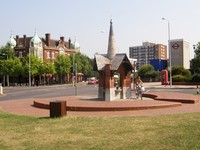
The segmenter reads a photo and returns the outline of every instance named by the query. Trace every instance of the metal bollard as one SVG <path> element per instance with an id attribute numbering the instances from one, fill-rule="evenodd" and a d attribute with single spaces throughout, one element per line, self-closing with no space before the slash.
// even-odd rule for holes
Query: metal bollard
<path id="1" fill-rule="evenodd" d="M 200 92 L 199 93 L 199 88 L 197 84 L 197 94 L 199 94 Z"/>

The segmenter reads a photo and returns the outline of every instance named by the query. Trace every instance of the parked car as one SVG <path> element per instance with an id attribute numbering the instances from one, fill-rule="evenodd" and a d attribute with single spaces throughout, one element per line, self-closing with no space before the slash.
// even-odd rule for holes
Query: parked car
<path id="1" fill-rule="evenodd" d="M 98 84 L 99 80 L 98 82 L 98 78 L 97 80 L 96 77 L 91 77 L 86 80 L 88 80 L 88 84 Z"/>
<path id="2" fill-rule="evenodd" d="M 88 83 L 89 84 L 97 84 L 97 80 L 95 79 L 91 79 L 93 80 L 89 80 Z"/>

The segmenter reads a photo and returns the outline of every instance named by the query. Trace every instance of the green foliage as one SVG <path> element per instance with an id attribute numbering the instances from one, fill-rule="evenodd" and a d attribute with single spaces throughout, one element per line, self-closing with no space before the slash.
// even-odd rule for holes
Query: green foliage
<path id="1" fill-rule="evenodd" d="M 31 55 L 30 56 L 30 63 L 31 61 L 30 66 L 31 72 L 31 76 L 35 76 L 40 74 L 40 72 L 39 71 L 42 66 L 42 62 L 37 56 Z"/>
<path id="2" fill-rule="evenodd" d="M 191 69 L 192 69 L 196 72 L 194 73 L 198 73 L 199 75 L 200 71 L 200 43 L 199 41 L 195 50 L 196 57 L 192 59 L 190 63 L 191 65 Z"/>
<path id="3" fill-rule="evenodd" d="M 66 57 L 63 55 L 58 55 L 54 63 L 56 72 L 61 75 L 67 74 L 70 73 L 71 63 L 70 59 L 68 58 L 70 57 Z"/>
<path id="4" fill-rule="evenodd" d="M 185 69 L 181 66 L 173 66 L 172 69 L 172 75 L 175 76 L 173 75 L 187 76 L 191 76 L 191 74 L 189 70 Z"/>
<path id="5" fill-rule="evenodd" d="M 48 60 L 46 60 L 48 61 L 43 64 L 43 70 L 45 74 L 52 74 L 52 75 L 56 74 L 55 65 Z"/>
<path id="6" fill-rule="evenodd" d="M 191 77 L 187 76 L 178 75 L 174 75 L 173 77 L 172 75 L 172 81 L 175 82 L 187 82 L 191 81 Z"/>
<path id="7" fill-rule="evenodd" d="M 198 42 L 196 46 L 195 53 L 197 55 L 199 55 L 200 53 L 200 42 Z"/>
<path id="8" fill-rule="evenodd" d="M 160 74 L 158 71 L 150 71 L 146 73 L 145 76 L 151 78 L 158 78 Z"/>
<path id="9" fill-rule="evenodd" d="M 46 62 L 42 62 L 37 56 L 31 55 L 30 56 L 30 67 L 29 64 L 29 55 L 26 56 L 21 59 L 21 61 L 16 57 L 14 51 L 9 46 L 5 46 L 0 48 L 0 74 L 3 75 L 9 75 L 12 77 L 16 77 L 20 75 L 22 77 L 28 77 L 29 73 L 29 69 L 31 73 L 32 78 L 33 77 L 44 74 L 51 74 L 53 75 L 57 73 L 57 74 L 62 76 L 72 72 L 73 55 L 74 57 L 74 61 L 77 65 L 77 72 L 80 72 L 84 74 L 85 78 L 98 75 L 98 72 L 94 71 L 93 70 L 93 60 L 92 60 L 88 57 L 87 56 L 80 53 L 75 53 L 77 54 L 70 55 L 70 57 L 66 57 L 63 55 L 59 55 L 56 59 L 53 65 L 48 59 Z"/>
<path id="10" fill-rule="evenodd" d="M 10 68 L 8 61 L 9 60 L 1 60 L 1 74 L 3 75 L 7 75 L 9 72 L 9 66 Z"/>
<path id="11" fill-rule="evenodd" d="M 72 63 L 73 63 L 73 62 L 77 64 L 77 72 L 80 72 L 84 74 L 85 78 L 93 76 L 97 77 L 98 72 L 94 71 L 93 70 L 93 60 L 92 60 L 88 57 L 86 55 L 79 53 L 74 54 L 70 55 L 70 59 Z M 73 65 L 71 69 L 72 71 L 73 69 Z"/>
<path id="12" fill-rule="evenodd" d="M 28 77 L 29 73 L 29 60 L 28 56 L 24 57 L 23 57 L 21 61 L 23 68 L 21 75 L 24 77 Z"/>
<path id="13" fill-rule="evenodd" d="M 181 66 L 173 66 L 172 69 L 172 80 L 175 82 L 186 82 L 191 81 L 192 76 L 191 75 L 190 71 L 186 69 L 185 69 Z"/>
<path id="14" fill-rule="evenodd" d="M 200 82 L 200 74 L 194 74 L 192 77 L 192 82 Z"/>
<path id="15" fill-rule="evenodd" d="M 82 72 L 83 74 L 87 74 L 88 72 L 91 68 L 90 62 L 87 56 L 80 53 L 76 53 L 78 54 L 74 54 L 74 60 L 77 65 L 77 72 Z"/>
<path id="16" fill-rule="evenodd" d="M 7 46 L 2 46 L 0 49 L 0 58 L 1 60 L 6 59 L 10 59 L 15 57 L 15 53 L 11 47 L 6 45 Z"/>
<path id="17" fill-rule="evenodd" d="M 198 54 L 195 58 L 191 60 L 191 67 L 195 72 L 196 73 L 200 73 L 200 53 L 198 53 Z"/>
<path id="18" fill-rule="evenodd" d="M 22 63 L 21 63 L 19 58 L 18 57 L 14 57 L 14 59 L 10 59 L 8 63 L 10 64 L 11 68 L 9 69 L 10 71 L 9 75 L 12 77 L 16 77 L 20 75 L 21 75 L 21 74 L 23 71 Z"/>
<path id="19" fill-rule="evenodd" d="M 20 75 L 23 70 L 22 65 L 19 59 L 20 58 L 15 57 L 12 59 L 2 60 L 1 63 L 1 71 L 2 75 L 9 75 L 13 77 L 16 76 Z"/>
<path id="20" fill-rule="evenodd" d="M 142 78 L 155 78 L 159 77 L 159 74 L 161 74 L 153 69 L 155 68 L 151 65 L 145 65 L 141 67 L 138 71 L 138 75 Z"/>

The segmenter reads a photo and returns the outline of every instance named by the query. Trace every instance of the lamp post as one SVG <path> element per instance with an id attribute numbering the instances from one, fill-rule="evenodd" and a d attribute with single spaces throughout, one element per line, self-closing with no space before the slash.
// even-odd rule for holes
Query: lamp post
<path id="1" fill-rule="evenodd" d="M 194 53 L 194 58 L 196 58 L 196 52 L 195 54 L 196 49 L 196 45 L 193 45 Z"/>
<path id="2" fill-rule="evenodd" d="M 73 52 L 73 82 L 72 80 L 73 84 L 73 85 L 75 88 L 75 96 L 77 96 L 77 63 L 75 63 L 75 58 L 74 57 L 75 57 Z"/>
<path id="3" fill-rule="evenodd" d="M 161 19 L 168 22 L 168 43 L 169 57 L 169 61 L 170 69 L 169 67 L 170 75 L 170 87 L 172 87 L 172 69 L 171 56 L 171 52 L 170 39 L 170 21 L 168 19 L 164 18 Z"/>
<path id="4" fill-rule="evenodd" d="M 7 74 L 5 79 L 5 74 L 3 77 L 3 86 L 6 86 L 6 82 L 8 87 L 9 85 L 9 75 Z M 8 54 L 2 53 L 2 56 L 6 59 L 4 60 L 8 60 Z"/>
<path id="5" fill-rule="evenodd" d="M 31 87 L 31 65 L 30 52 L 30 47 L 29 49 L 29 87 Z"/>

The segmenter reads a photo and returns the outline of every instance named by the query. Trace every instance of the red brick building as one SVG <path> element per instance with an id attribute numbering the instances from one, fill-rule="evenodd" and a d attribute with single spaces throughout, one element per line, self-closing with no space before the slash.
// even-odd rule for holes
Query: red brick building
<path id="1" fill-rule="evenodd" d="M 22 36 L 24 37 L 19 37 L 17 34 L 15 39 L 11 34 L 11 36 L 7 43 L 16 53 L 17 57 L 22 58 L 30 53 L 36 56 L 42 60 L 44 63 L 46 60 L 50 60 L 50 62 L 54 63 L 58 55 L 62 54 L 63 55 L 68 56 L 71 54 L 75 53 L 80 52 L 80 46 L 76 41 L 73 43 L 72 44 L 70 37 L 66 42 L 64 37 L 60 37 L 60 39 L 56 40 L 55 39 L 51 39 L 50 34 L 51 33 L 46 33 L 45 36 L 45 38 L 41 37 L 38 37 L 36 31 L 33 37 L 28 37 L 25 35 Z M 42 80 L 40 76 L 39 79 L 40 83 L 46 83 L 44 82 L 45 78 L 46 78 L 50 80 L 49 78 L 55 78 L 51 75 L 46 74 L 41 76 L 44 78 L 42 82 Z M 65 78 L 65 82 L 72 82 L 72 76 L 68 74 Z M 76 77 L 81 81 L 83 75 L 79 75 L 80 74 L 79 72 L 78 77 Z M 58 81 L 58 76 L 56 76 L 56 81 L 57 79 Z"/>
<path id="2" fill-rule="evenodd" d="M 60 37 L 60 39 L 56 40 L 55 39 L 51 39 L 50 34 L 51 33 L 46 33 L 45 36 L 45 38 L 36 36 L 38 35 L 37 34 L 36 32 L 33 37 L 28 37 L 25 35 L 22 37 L 20 38 L 17 34 L 15 39 L 16 43 L 16 46 L 13 47 L 14 51 L 16 52 L 18 57 L 21 58 L 27 55 L 29 52 L 37 56 L 42 60 L 44 61 L 48 59 L 52 62 L 54 62 L 54 61 L 59 54 L 63 54 L 66 56 L 67 56 L 73 53 L 80 52 L 80 48 L 79 44 L 75 41 L 76 42 L 72 43 L 70 37 L 66 42 L 64 37 Z"/>

